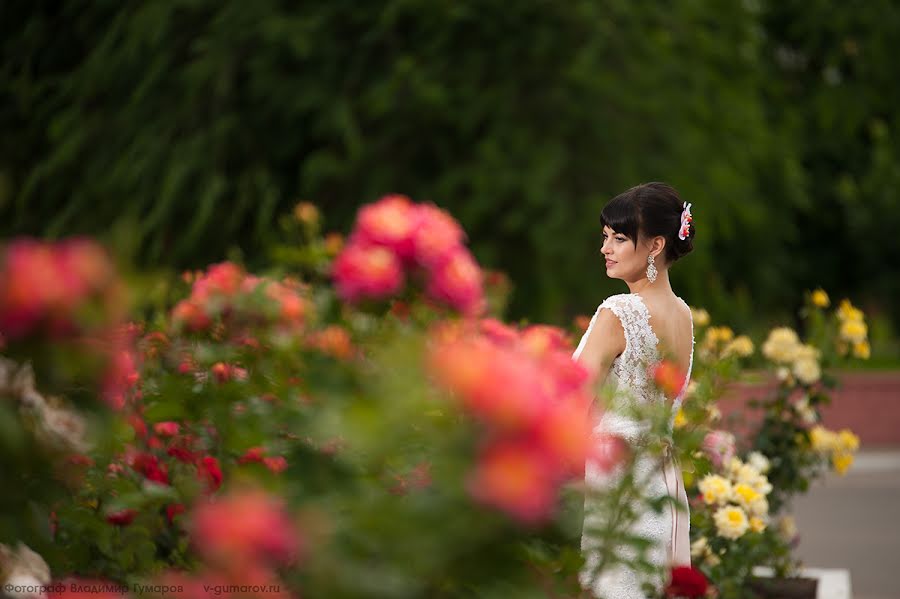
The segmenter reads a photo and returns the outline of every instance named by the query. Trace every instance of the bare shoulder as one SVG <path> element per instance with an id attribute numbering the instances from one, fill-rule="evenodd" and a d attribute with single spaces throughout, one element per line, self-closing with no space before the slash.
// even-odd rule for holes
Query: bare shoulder
<path id="1" fill-rule="evenodd" d="M 587 339 L 579 360 L 593 372 L 604 372 L 616 357 L 625 350 L 625 333 L 619 318 L 610 310 L 601 305 L 596 315 L 595 323 Z"/>

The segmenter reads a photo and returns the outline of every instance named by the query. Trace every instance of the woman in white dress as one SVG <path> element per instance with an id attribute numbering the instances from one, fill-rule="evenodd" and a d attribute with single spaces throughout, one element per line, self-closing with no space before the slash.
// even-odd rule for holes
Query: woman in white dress
<path id="1" fill-rule="evenodd" d="M 670 425 L 689 381 L 693 357 L 693 325 L 689 306 L 670 288 L 669 269 L 674 262 L 691 251 L 694 231 L 689 204 L 682 202 L 674 188 L 662 183 L 647 183 L 633 188 L 613 198 L 602 211 L 603 243 L 602 248 L 607 276 L 624 280 L 630 292 L 611 296 L 598 307 L 573 356 L 595 374 L 598 384 L 607 384 L 617 397 L 628 397 L 637 402 L 671 405 Z M 660 514 L 644 506 L 630 532 L 652 540 L 646 558 L 657 567 L 657 574 L 649 576 L 623 565 L 606 568 L 596 577 L 593 573 L 599 560 L 600 540 L 589 532 L 607 516 L 591 498 L 591 492 L 603 493 L 623 475 L 616 469 L 609 471 L 590 459 L 585 466 L 585 481 L 590 493 L 586 499 L 582 550 L 586 561 L 580 577 L 581 585 L 603 599 L 643 599 L 642 585 L 649 583 L 659 590 L 664 586 L 669 566 L 690 566 L 689 518 L 683 480 L 670 448 L 661 455 L 640 454 L 633 471 L 647 498 L 673 496 L 684 509 L 667 506 Z M 617 435 L 631 443 L 638 442 L 650 425 L 628 416 L 627 411 L 608 406 L 593 423 L 594 436 Z M 667 398 L 654 384 L 647 370 L 664 356 L 674 361 L 686 375 L 681 391 L 673 398 Z M 630 546 L 618 549 L 627 558 L 634 554 Z"/>

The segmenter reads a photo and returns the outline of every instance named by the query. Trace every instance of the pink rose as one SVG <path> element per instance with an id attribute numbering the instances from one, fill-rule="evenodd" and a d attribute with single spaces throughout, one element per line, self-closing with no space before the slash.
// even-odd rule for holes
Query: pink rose
<path id="1" fill-rule="evenodd" d="M 442 262 L 432 268 L 429 274 L 426 292 L 428 297 L 446 305 L 465 315 L 477 315 L 485 310 L 485 301 L 483 287 L 483 276 L 480 268 L 467 249 L 460 247 Z"/>
<path id="2" fill-rule="evenodd" d="M 735 438 L 733 434 L 723 430 L 713 430 L 706 434 L 702 443 L 702 448 L 716 468 L 720 468 L 729 462 L 735 455 Z"/>
<path id="3" fill-rule="evenodd" d="M 332 267 L 332 274 L 338 295 L 345 301 L 353 303 L 366 299 L 384 299 L 397 293 L 402 289 L 405 278 L 400 261 L 392 251 L 383 247 L 354 242 L 348 245 L 336 258 Z"/>

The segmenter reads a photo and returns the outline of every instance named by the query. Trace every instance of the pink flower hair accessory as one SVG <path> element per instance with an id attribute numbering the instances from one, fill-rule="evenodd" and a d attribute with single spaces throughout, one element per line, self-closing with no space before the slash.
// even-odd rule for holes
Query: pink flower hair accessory
<path id="1" fill-rule="evenodd" d="M 683 209 L 681 216 L 681 223 L 678 236 L 680 240 L 684 240 L 688 237 L 692 220 L 691 209 L 692 204 L 684 202 Z"/>

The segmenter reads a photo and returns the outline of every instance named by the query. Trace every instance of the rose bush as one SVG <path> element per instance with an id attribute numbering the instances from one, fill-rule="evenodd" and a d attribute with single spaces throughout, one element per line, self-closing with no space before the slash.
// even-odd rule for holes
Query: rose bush
<path id="1" fill-rule="evenodd" d="M 2 455 L 14 480 L 26 482 L 22 494 L 5 497 L 3 540 L 12 548 L 18 540 L 43 564 L 26 574 L 63 596 L 105 590 L 164 596 L 270 596 L 276 587 L 284 596 L 401 597 L 523 594 L 539 586 L 560 593 L 577 594 L 580 481 L 591 443 L 586 415 L 594 392 L 586 370 L 571 360 L 572 338 L 556 326 L 504 324 L 492 310 L 504 304 L 510 284 L 501 273 L 484 273 L 464 246 L 465 235 L 454 219 L 434 206 L 392 195 L 363 208 L 348 239 L 319 233 L 320 215 L 306 202 L 281 223 L 282 243 L 271 248 L 272 270 L 258 275 L 229 260 L 162 285 L 164 300 L 134 282 L 129 306 L 110 262 L 87 269 L 104 253 L 92 250 L 87 260 L 67 257 L 73 246 L 15 241 L 2 255 L 8 270 L 1 297 L 4 350 L 0 382 L 4 420 L 13 426 L 19 447 Z M 22 263 L 77 265 L 64 290 L 23 302 L 38 272 Z M 596 454 L 611 468 L 625 464 L 638 449 Z M 625 544 L 626 517 L 608 526 L 608 537 Z"/>

